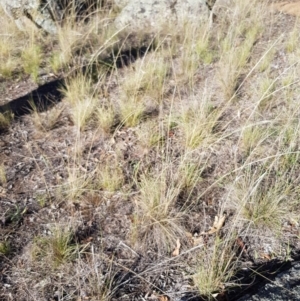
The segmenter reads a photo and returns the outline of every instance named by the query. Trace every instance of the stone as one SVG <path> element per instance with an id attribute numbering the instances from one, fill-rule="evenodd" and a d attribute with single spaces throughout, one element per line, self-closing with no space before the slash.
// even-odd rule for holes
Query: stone
<path id="1" fill-rule="evenodd" d="M 8 16 L 10 16 L 16 23 L 20 30 L 24 30 L 25 19 L 29 19 L 38 27 L 51 34 L 55 34 L 57 31 L 57 27 L 55 19 L 60 17 L 60 9 L 57 4 L 55 0 L 44 1 L 40 0 L 0 0 L 1 5 Z"/>
<path id="2" fill-rule="evenodd" d="M 32 21 L 37 27 L 42 29 L 46 32 L 50 34 L 56 34 L 59 25 L 67 13 L 75 9 L 76 13 L 87 12 L 91 7 L 93 8 L 97 7 L 98 4 L 103 3 L 99 0 L 75 0 L 71 1 L 65 0 L 0 0 L 0 3 L 7 15 L 11 17 L 16 23 L 19 29 L 24 30 L 25 28 L 25 20 L 28 19 Z"/>
<path id="3" fill-rule="evenodd" d="M 74 11 L 74 6 L 76 12 L 80 14 L 87 14 L 90 8 L 94 9 L 107 3 L 112 3 L 112 5 L 120 10 L 120 13 L 115 20 L 115 25 L 118 30 L 126 28 L 133 32 L 138 32 L 156 29 L 167 23 L 172 25 L 179 24 L 185 21 L 197 24 L 208 20 L 212 6 L 216 0 L 75 0 L 71 1 L 63 0 L 0 0 L 0 3 L 5 11 L 16 23 L 19 28 L 23 30 L 25 24 L 24 20 L 29 19 L 39 28 L 50 34 L 57 33 L 58 26 L 67 14 L 69 10 Z"/>
<path id="4" fill-rule="evenodd" d="M 238 299 L 238 301 L 285 301 L 300 300 L 300 286 L 299 282 L 300 276 L 300 263 L 295 262 L 290 269 L 277 275 L 274 281 L 267 283 L 256 292 L 256 294 L 243 296 L 242 298 Z"/>
<path id="5" fill-rule="evenodd" d="M 128 2 L 117 17 L 115 23 L 116 28 L 120 30 L 127 28 L 130 32 L 145 31 L 151 31 L 154 29 L 159 29 L 167 23 L 172 24 L 179 24 L 185 21 L 196 24 L 204 22 L 208 20 L 210 15 L 210 10 L 209 6 L 205 0 L 134 0 L 126 1 L 121 1 L 123 4 Z"/>

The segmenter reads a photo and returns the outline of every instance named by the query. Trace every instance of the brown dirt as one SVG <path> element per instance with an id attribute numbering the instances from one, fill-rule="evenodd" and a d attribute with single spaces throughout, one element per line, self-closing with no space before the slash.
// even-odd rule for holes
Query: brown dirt
<path id="1" fill-rule="evenodd" d="M 7 131 L 0 134 L 0 163 L 4 164 L 7 182 L 0 185 L 0 241 L 9 241 L 12 249 L 8 256 L 0 256 L 0 300 L 98 300 L 90 296 L 92 284 L 86 284 L 86 293 L 84 287 L 85 279 L 66 279 L 69 275 L 66 270 L 51 275 L 43 289 L 43 296 L 31 295 L 30 288 L 35 285 L 41 285 L 39 278 L 47 275 L 48 266 L 42 271 L 36 271 L 30 264 L 30 254 L 28 250 L 37 235 L 48 235 L 55 224 L 72 225 L 76 230 L 73 240 L 85 246 L 90 251 L 101 255 L 98 264 L 104 264 L 104 276 L 113 275 L 113 281 L 118 290 L 114 293 L 113 300 L 168 300 L 157 297 L 166 293 L 171 300 L 188 300 L 183 298 L 186 292 L 192 293 L 195 289 L 185 277 L 184 266 L 181 261 L 193 262 L 193 258 L 188 254 L 177 260 L 170 261 L 170 254 L 158 254 L 156 249 L 150 249 L 146 252 L 136 247 L 132 248 L 128 234 L 133 223 L 134 203 L 136 190 L 130 181 L 138 164 L 142 165 L 146 169 L 163 161 L 161 155 L 152 150 L 147 150 L 139 143 L 136 131 L 130 128 L 122 128 L 116 131 L 114 137 L 89 129 L 82 133 L 82 159 L 77 167 L 84 173 L 91 171 L 98 162 L 116 156 L 125 173 L 125 184 L 121 193 L 111 194 L 101 190 L 96 193 L 86 193 L 84 202 L 57 201 L 56 196 L 57 188 L 64 189 L 62 184 L 67 177 L 69 164 L 76 166 L 77 162 L 70 162 L 75 151 L 76 137 L 76 129 L 70 120 L 67 108 L 65 108 L 55 129 L 45 132 L 38 130 L 30 115 L 25 115 L 15 119 Z M 209 189 L 216 178 L 231 168 L 236 158 L 235 148 L 238 137 L 233 137 L 224 144 L 216 145 L 207 153 L 195 154 L 195 157 L 206 157 L 208 164 L 202 175 L 203 181 L 195 193 L 207 192 L 202 195 L 200 204 L 184 221 L 187 231 L 194 234 L 209 230 L 220 210 L 219 206 L 224 198 L 225 188 L 221 186 Z M 285 227 L 285 238 L 281 241 L 268 237 L 269 233 L 261 234 L 261 228 L 248 234 L 245 228 L 245 238 L 237 240 L 241 246 L 247 245 L 243 260 L 251 265 L 272 260 L 265 250 L 270 244 L 279 253 L 283 245 L 290 243 L 296 253 L 300 247 L 298 240 L 300 229 L 296 226 L 286 222 Z M 255 45 L 254 54 L 261 55 L 264 45 L 272 38 L 282 36 L 282 45 L 286 38 L 285 34 L 293 29 L 296 17 L 276 12 L 265 25 L 270 27 Z M 27 94 L 38 87 L 29 77 L 22 77 L 0 82 L 0 105 Z M 198 72 L 199 90 L 205 85 L 205 81 L 214 78 L 213 66 L 207 66 Z M 166 137 L 175 158 L 180 149 L 177 140 L 180 134 L 175 130 Z M 285 54 L 279 50 L 273 63 L 273 76 L 285 67 Z M 225 112 L 224 123 L 231 121 L 225 131 L 229 132 L 241 122 L 232 112 Z M 226 232 L 230 224 L 232 209 L 229 205 L 226 209 L 229 216 L 222 231 Z M 27 273 L 38 274 L 37 283 L 30 283 Z M 67 266 L 70 270 L 82 268 L 77 261 Z M 86 253 L 83 262 L 91 263 L 94 258 Z M 292 6 L 275 3 L 286 12 Z M 241 90 L 242 100 L 247 99 L 247 88 Z M 191 246 L 187 240 L 184 250 L 188 250 Z M 55 106 L 64 108 L 63 100 Z M 110 93 L 117 95 L 112 84 Z M 218 90 L 213 97 L 217 103 Z M 82 290 L 77 292 L 79 282 Z M 249 82 L 258 75 L 253 74 Z M 44 80 L 52 80 L 51 75 Z M 41 114 L 47 117 L 47 111 Z M 237 111 L 240 104 L 236 102 Z M 68 299 L 62 296 L 73 296 Z M 220 300 L 226 297 L 219 295 Z"/>

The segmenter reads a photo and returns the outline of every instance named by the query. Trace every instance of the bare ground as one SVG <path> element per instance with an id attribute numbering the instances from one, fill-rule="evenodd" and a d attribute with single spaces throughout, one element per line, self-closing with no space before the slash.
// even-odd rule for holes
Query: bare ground
<path id="1" fill-rule="evenodd" d="M 80 162 L 74 159 L 78 146 L 78 132 L 72 121 L 64 100 L 40 114 L 45 121 L 51 110 L 62 110 L 54 129 L 45 132 L 37 126 L 31 114 L 25 114 L 14 119 L 9 128 L 0 135 L 0 161 L 5 166 L 6 180 L 0 187 L 0 241 L 9 243 L 10 251 L 7 255 L 0 255 L 0 300 L 117 300 L 198 300 L 200 296 L 190 278 L 198 252 L 189 235 L 197 237 L 203 232 L 208 232 L 214 221 L 214 217 L 226 212 L 226 220 L 219 236 L 224 236 L 231 228 L 236 206 L 227 199 L 234 176 L 228 172 L 247 162 L 247 157 L 238 149 L 239 135 L 230 134 L 228 138 L 215 143 L 208 149 L 194 149 L 190 155 L 193 160 L 207 163 L 201 173 L 201 181 L 192 193 L 199 196 L 198 202 L 180 219 L 188 236 L 181 238 L 181 257 L 172 257 L 173 249 L 161 252 L 158 247 L 150 243 L 144 243 L 143 239 L 132 242 L 132 228 L 136 216 L 135 206 L 139 189 L 132 180 L 138 170 L 156 170 L 163 165 L 166 155 L 153 148 L 145 147 L 139 137 L 139 130 L 143 130 L 142 125 L 135 127 L 117 127 L 111 135 L 90 127 L 80 133 Z M 267 225 L 255 228 L 240 228 L 231 247 L 236 249 L 240 269 L 247 269 L 267 263 L 283 262 L 299 253 L 299 224 L 293 221 L 293 214 L 283 221 L 278 236 Z M 63 198 L 65 187 L 63 183 L 69 178 L 70 167 L 74 167 L 84 175 L 92 172 L 97 164 L 116 158 L 124 174 L 124 184 L 117 192 L 109 192 L 102 189 L 86 189 L 80 200 Z M 265 29 L 255 44 L 249 66 L 253 65 L 266 50 L 266 46 L 277 39 L 276 52 L 271 64 L 270 77 L 280 76 L 285 68 L 289 68 L 284 47 L 289 32 L 293 30 L 296 20 L 293 16 L 272 12 L 264 22 Z M 32 246 L 36 238 L 50 236 L 57 225 L 73 229 L 72 242 L 81 246 L 80 257 L 53 270 L 51 266 L 32 260 Z M 251 86 L 261 75 L 255 70 L 250 76 L 242 78 L 246 81 L 239 92 L 237 100 L 223 114 L 217 130 L 223 136 L 233 132 L 247 119 L 252 109 L 254 94 Z M 38 86 L 29 77 L 17 75 L 10 80 L 0 79 L 0 105 L 32 92 Z M 169 155 L 175 167 L 182 153 L 181 139 L 183 134 L 176 128 L 163 132 L 163 140 L 168 146 Z M 196 95 L 201 95 L 207 84 L 215 80 L 217 69 L 217 61 L 200 67 L 195 75 Z M 125 77 L 131 67 L 124 67 L 107 79 L 106 91 L 111 99 L 117 99 L 119 92 L 115 84 L 118 76 Z M 149 116 L 159 122 L 160 116 L 170 109 L 174 88 L 170 82 L 165 105 L 158 112 L 149 105 Z M 270 119 L 283 109 L 283 99 L 277 98 L 268 113 Z M 298 164 L 287 177 L 286 181 L 292 181 L 295 188 L 300 181 Z M 217 300 L 235 300 L 225 285 L 216 296 Z M 214 235 L 205 235 L 202 242 L 206 247 L 204 253 L 211 253 L 211 241 L 215 239 Z M 183 191 L 176 203 L 175 210 L 189 205 L 185 201 L 188 195 Z M 212 102 L 218 104 L 221 92 L 216 84 L 211 96 Z M 263 150 L 266 155 L 272 156 L 274 144 L 265 143 Z M 175 99 L 186 99 L 188 92 L 183 88 L 175 94 Z M 259 157 L 257 164 L 251 164 L 252 172 L 259 172 Z M 99 99 L 107 96 L 99 93 Z M 259 121 L 267 119 L 264 114 Z"/>

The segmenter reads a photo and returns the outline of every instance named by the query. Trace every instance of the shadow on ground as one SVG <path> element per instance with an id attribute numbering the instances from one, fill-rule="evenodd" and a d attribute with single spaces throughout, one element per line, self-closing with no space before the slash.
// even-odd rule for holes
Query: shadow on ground
<path id="1" fill-rule="evenodd" d="M 62 100 L 64 96 L 62 91 L 65 86 L 65 79 L 57 79 L 47 83 L 40 86 L 36 89 L 32 91 L 21 97 L 12 100 L 4 105 L 0 105 L 0 113 L 4 114 L 8 112 L 12 113 L 14 117 L 19 117 L 28 114 L 32 112 L 33 108 L 35 108 L 40 112 L 45 111 L 49 109 L 56 104 Z M 102 64 L 111 68 L 122 68 L 131 64 L 139 58 L 144 56 L 150 49 L 149 47 L 140 47 L 142 48 L 137 48 L 120 52 L 114 52 L 107 58 L 98 63 Z M 92 77 L 95 71 L 95 66 L 84 66 L 81 70 L 82 73 Z"/>
<path id="2" fill-rule="evenodd" d="M 13 113 L 14 116 L 18 117 L 23 115 L 28 114 L 32 111 L 32 108 L 37 108 L 37 110 L 43 111 L 48 109 L 63 99 L 63 94 L 61 90 L 64 85 L 64 81 L 60 79 L 59 80 L 55 80 L 42 85 L 36 89 L 25 95 L 21 97 L 15 99 L 6 104 L 0 106 L 0 113 L 5 114 L 3 113 L 9 112 Z"/>

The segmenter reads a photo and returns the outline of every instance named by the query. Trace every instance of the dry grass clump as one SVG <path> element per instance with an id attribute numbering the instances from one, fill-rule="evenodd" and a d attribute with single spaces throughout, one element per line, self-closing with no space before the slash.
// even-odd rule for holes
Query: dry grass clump
<path id="1" fill-rule="evenodd" d="M 123 172 L 122 167 L 118 162 L 117 159 L 107 159 L 107 160 L 98 165 L 95 176 L 96 178 L 94 184 L 96 189 L 102 189 L 109 192 L 115 192 L 121 188 L 124 183 L 125 180 Z"/>
<path id="2" fill-rule="evenodd" d="M 209 96 L 204 93 L 202 96 L 193 95 L 191 101 L 183 103 L 182 108 L 182 112 L 179 118 L 178 126 L 182 131 L 184 136 L 185 142 L 185 147 L 189 149 L 194 149 L 202 145 L 208 145 L 213 142 L 217 127 L 219 124 L 219 120 L 225 108 L 225 106 L 222 108 L 218 108 L 214 107 L 210 101 Z"/>
<path id="3" fill-rule="evenodd" d="M 3 163 L 1 163 L 0 166 L 0 184 L 3 185 L 7 182 L 6 173 L 5 167 Z"/>
<path id="4" fill-rule="evenodd" d="M 212 33 L 209 29 L 208 24 L 203 24 L 196 26 L 187 22 L 184 27 L 182 31 L 175 33 L 177 39 L 173 39 L 170 43 L 169 47 L 170 57 L 174 56 L 177 58 L 176 63 L 173 68 L 176 75 L 176 80 L 178 85 L 182 84 L 188 87 L 193 90 L 195 82 L 195 74 L 202 64 L 207 65 L 213 62 L 215 54 L 214 44 L 208 42 L 212 41 Z M 181 45 L 186 45 L 182 48 Z"/>
<path id="5" fill-rule="evenodd" d="M 121 87 L 126 96 L 129 97 L 140 95 L 146 95 L 152 99 L 156 102 L 160 103 L 162 97 L 164 93 L 164 84 L 165 80 L 170 68 L 169 63 L 162 56 L 157 54 L 158 49 L 152 53 L 150 53 L 139 59 L 135 63 L 132 67 L 128 67 L 131 69 L 125 79 L 121 84 Z"/>
<path id="6" fill-rule="evenodd" d="M 58 199 L 62 200 L 66 200 L 70 203 L 76 202 L 80 201 L 82 196 L 87 192 L 91 190 L 93 186 L 92 181 L 92 175 L 87 172 L 80 164 L 80 160 L 72 164 L 69 162 L 70 166 L 68 168 L 68 176 L 66 180 L 59 186 L 57 191 Z"/>
<path id="7" fill-rule="evenodd" d="M 164 84 L 168 74 L 170 67 L 165 58 L 157 55 L 156 50 L 154 53 L 150 53 L 142 58 L 138 59 L 132 67 L 127 67 L 128 75 L 120 83 L 121 94 L 118 102 L 120 119 L 124 126 L 133 127 L 140 123 L 143 117 L 149 110 L 152 111 L 162 102 L 162 98 L 164 95 Z"/>
<path id="8" fill-rule="evenodd" d="M 206 296 L 210 300 L 215 300 L 215 297 L 221 292 L 232 285 L 231 281 L 237 269 L 237 265 L 238 261 L 235 254 L 234 250 L 232 249 L 233 241 L 228 241 L 226 238 L 222 239 L 217 236 L 214 240 L 212 248 L 207 251 L 200 251 L 198 255 L 198 262 L 196 266 L 196 272 L 193 276 L 193 280 L 200 294 Z"/>
<path id="9" fill-rule="evenodd" d="M 289 33 L 289 39 L 287 40 L 286 47 L 286 51 L 290 53 L 297 51 L 298 51 L 297 47 L 299 40 L 299 27 L 298 22 L 297 22 L 294 27 L 293 31 Z"/>
<path id="10" fill-rule="evenodd" d="M 273 61 L 276 51 L 277 51 L 275 45 L 271 45 L 265 49 L 268 49 L 262 57 L 259 66 L 259 71 L 262 72 L 266 72 L 267 75 L 271 67 L 271 62 Z"/>
<path id="11" fill-rule="evenodd" d="M 11 43 L 11 37 L 10 36 L 1 38 L 0 47 L 0 75 L 5 78 L 8 78 L 12 76 L 13 70 L 17 68 L 18 64 L 16 60 L 13 55 L 14 51 L 13 45 Z"/>
<path id="12" fill-rule="evenodd" d="M 271 78 L 267 76 L 266 77 L 262 77 L 260 78 L 259 89 L 258 94 L 261 95 L 258 107 L 259 110 L 261 111 L 270 109 L 270 106 L 274 105 L 274 102 L 272 102 L 273 94 L 276 88 L 276 80 L 274 80 Z"/>
<path id="13" fill-rule="evenodd" d="M 21 55 L 23 63 L 23 66 L 25 73 L 30 74 L 33 78 L 34 81 L 37 81 L 39 69 L 41 64 L 41 59 L 42 53 L 40 47 L 33 42 L 32 44 L 31 44 L 23 50 Z"/>
<path id="14" fill-rule="evenodd" d="M 31 112 L 32 120 L 36 128 L 37 129 L 42 131 L 43 132 L 47 132 L 56 128 L 61 120 L 64 110 L 64 106 L 56 105 L 49 109 L 44 112 L 39 112 L 44 110 L 42 109 L 44 108 L 39 108 L 32 102 L 31 101 L 32 114 Z"/>
<path id="15" fill-rule="evenodd" d="M 187 192 L 192 193 L 193 191 L 202 180 L 202 178 L 201 174 L 202 174 L 205 162 L 206 161 L 202 162 L 201 158 L 190 160 L 186 158 L 184 158 L 180 160 L 178 172 L 181 183 L 181 186 L 183 190 Z"/>
<path id="16" fill-rule="evenodd" d="M 252 155 L 257 155 L 261 154 L 264 150 L 263 144 L 264 146 L 264 144 L 272 134 L 272 126 L 268 125 L 269 124 L 265 125 L 263 121 L 262 123 L 251 124 L 246 126 L 243 130 L 240 137 L 241 149 L 245 152 L 245 156 Z"/>
<path id="17" fill-rule="evenodd" d="M 78 282 L 78 287 L 79 295 L 86 298 L 94 298 L 100 301 L 106 301 L 110 300 L 114 297 L 117 292 L 118 286 L 118 273 L 120 274 L 122 272 L 120 268 L 116 268 L 113 262 L 106 259 L 101 254 L 102 251 L 99 252 L 93 248 L 90 249 L 92 250 L 84 252 L 86 256 L 81 256 L 78 260 L 76 264 L 76 270 Z"/>
<path id="18" fill-rule="evenodd" d="M 4 113 L 0 113 L 0 131 L 2 130 L 6 130 L 10 125 L 13 119 L 13 114 L 9 111 L 8 111 Z"/>
<path id="19" fill-rule="evenodd" d="M 252 233 L 267 228 L 277 241 L 286 242 L 281 232 L 284 220 L 299 213 L 299 116 L 299 69 L 295 61 L 299 55 L 297 25 L 286 37 L 270 36 L 269 20 L 263 13 L 266 3 L 232 0 L 211 28 L 206 24 L 196 27 L 187 24 L 156 35 L 152 46 L 125 66 L 114 61 L 117 46 L 130 43 L 130 37 L 125 41 L 116 41 L 123 36 L 113 31 L 111 20 L 115 10 L 100 10 L 87 21 L 76 23 L 71 16 L 59 30 L 58 36 L 52 37 L 26 32 L 22 34 L 28 41 L 14 52 L 9 45 L 10 35 L 0 42 L 0 72 L 2 77 L 12 77 L 16 67 L 14 61 L 38 82 L 40 69 L 43 64 L 56 73 L 66 76 L 63 105 L 42 113 L 32 105 L 31 124 L 25 116 L 19 119 L 30 127 L 27 145 L 43 145 L 45 154 L 31 151 L 32 158 L 42 156 L 46 160 L 47 172 L 38 166 L 43 179 L 27 174 L 28 186 L 23 192 L 31 200 L 30 190 L 42 187 L 41 191 L 54 194 L 49 204 L 43 195 L 35 201 L 50 215 L 54 216 L 58 226 L 48 235 L 40 234 L 30 242 L 32 259 L 28 269 L 22 269 L 27 292 L 36 274 L 43 279 L 33 288 L 35 297 L 48 288 L 52 293 L 44 298 L 110 300 L 126 294 L 134 288 L 143 292 L 155 289 L 173 291 L 174 286 L 168 282 L 158 285 L 156 277 L 145 272 L 149 263 L 155 272 L 162 274 L 160 266 L 167 261 L 178 276 L 178 282 L 183 283 L 187 278 L 200 295 L 212 300 L 231 285 L 242 257 L 235 246 L 237 237 L 244 235 L 249 240 L 247 261 L 257 259 L 251 257 L 260 247 L 254 239 Z M 82 223 L 83 238 L 78 241 L 74 231 L 63 227 L 66 216 Z M 16 226 L 23 219 L 31 226 L 31 216 L 26 216 L 26 209 L 16 206 L 10 215 Z M 211 231 L 214 218 L 226 209 L 231 213 L 217 231 Z M 0 162 L 0 184 L 4 186 L 9 182 L 4 165 Z M 0 129 L 9 127 L 10 114 L 0 114 Z M 38 140 L 36 131 L 51 132 L 47 137 L 56 137 L 55 141 Z M 70 115 L 73 123 L 60 128 L 60 121 L 63 112 Z M 6 256 L 6 240 L 0 239 L 0 254 Z M 62 145 L 63 151 L 53 152 L 55 143 Z M 80 241 L 88 241 L 84 250 L 80 249 Z M 51 51 L 44 53 L 46 40 Z M 145 294 L 136 293 L 139 299 L 146 299 Z M 59 290 L 61 295 L 53 297 L 53 292 Z M 29 158 L 22 153 L 17 159 Z"/>
<path id="20" fill-rule="evenodd" d="M 219 62 L 219 71 L 218 69 L 220 85 L 224 95 L 225 99 L 229 99 L 233 98 L 241 82 L 241 77 L 244 73 L 244 69 L 251 55 L 251 51 L 259 35 L 263 28 L 262 23 L 262 15 L 259 15 L 257 10 L 248 4 L 244 3 L 241 1 L 235 1 L 235 5 L 231 15 L 230 16 L 229 26 L 226 34 L 223 39 L 219 40 L 222 48 L 221 58 Z M 262 12 L 265 4 L 259 4 L 257 0 L 254 5 L 261 8 Z M 245 18 L 247 18 L 247 23 L 241 21 Z"/>
<path id="21" fill-rule="evenodd" d="M 279 229 L 282 224 L 282 219 L 289 211 L 287 202 L 291 187 L 290 184 L 283 181 L 279 178 L 272 179 L 273 175 L 268 170 L 264 171 L 259 168 L 257 171 L 252 170 L 245 173 L 245 175 L 241 176 L 235 185 L 234 192 L 235 194 L 234 199 L 238 207 L 242 217 L 248 222 L 253 223 L 254 226 L 262 226 L 274 230 Z"/>
<path id="22" fill-rule="evenodd" d="M 133 127 L 139 124 L 141 121 L 146 111 L 146 105 L 142 97 L 134 95 L 129 97 L 123 96 L 122 97 L 119 101 L 119 112 L 121 123 L 128 127 Z"/>
<path id="23" fill-rule="evenodd" d="M 11 247 L 9 242 L 7 241 L 0 241 L 0 259 L 2 254 L 2 256 L 6 256 L 9 255 L 11 251 Z"/>
<path id="24" fill-rule="evenodd" d="M 137 133 L 138 138 L 141 144 L 147 148 L 153 148 L 151 147 L 157 146 L 164 142 L 166 135 L 167 129 L 165 129 L 163 125 L 160 125 L 158 121 L 156 119 L 154 120 L 148 120 L 144 121 L 136 131 Z"/>
<path id="25" fill-rule="evenodd" d="M 53 230 L 53 233 L 49 236 L 40 237 L 36 237 L 32 247 L 32 256 L 33 260 L 38 261 L 42 260 L 47 262 L 49 268 L 56 268 L 64 263 L 76 258 L 76 254 L 78 253 L 78 247 L 73 241 L 73 234 L 71 230 L 58 228 Z"/>
<path id="26" fill-rule="evenodd" d="M 135 200 L 136 211 L 132 231 L 133 235 L 132 240 L 138 245 L 146 247 L 154 247 L 159 253 L 170 252 L 173 245 L 175 245 L 177 238 L 182 237 L 184 233 L 184 228 L 180 225 L 183 222 L 184 212 L 176 212 L 175 207 L 176 202 L 181 190 L 180 184 L 176 183 L 172 171 L 166 166 L 157 174 L 142 174 L 137 184 L 139 191 L 139 195 Z M 140 240 L 142 240 L 142 245 L 140 244 Z"/>
<path id="27" fill-rule="evenodd" d="M 65 96 L 65 100 L 68 104 L 70 108 L 72 119 L 75 124 L 79 130 L 83 130 L 91 120 L 96 109 L 96 107 L 99 102 L 96 97 L 94 88 L 92 80 L 84 74 L 79 74 L 71 79 L 66 83 L 66 87 L 64 91 Z"/>
<path id="28" fill-rule="evenodd" d="M 116 122 L 117 117 L 116 116 L 116 110 L 113 105 L 110 104 L 106 105 L 103 104 L 103 105 L 97 107 L 95 114 L 96 123 L 104 132 L 109 133 L 112 129 Z"/>
<path id="29" fill-rule="evenodd" d="M 0 26 L 1 30 L 0 32 L 1 36 L 0 45 L 0 76 L 6 78 L 10 78 L 15 70 L 19 67 L 21 62 L 19 52 L 20 41 L 23 41 L 22 34 L 18 30 L 15 25 L 13 21 L 3 12 L 1 6 L 0 11 L 2 17 L 0 21 Z"/>

